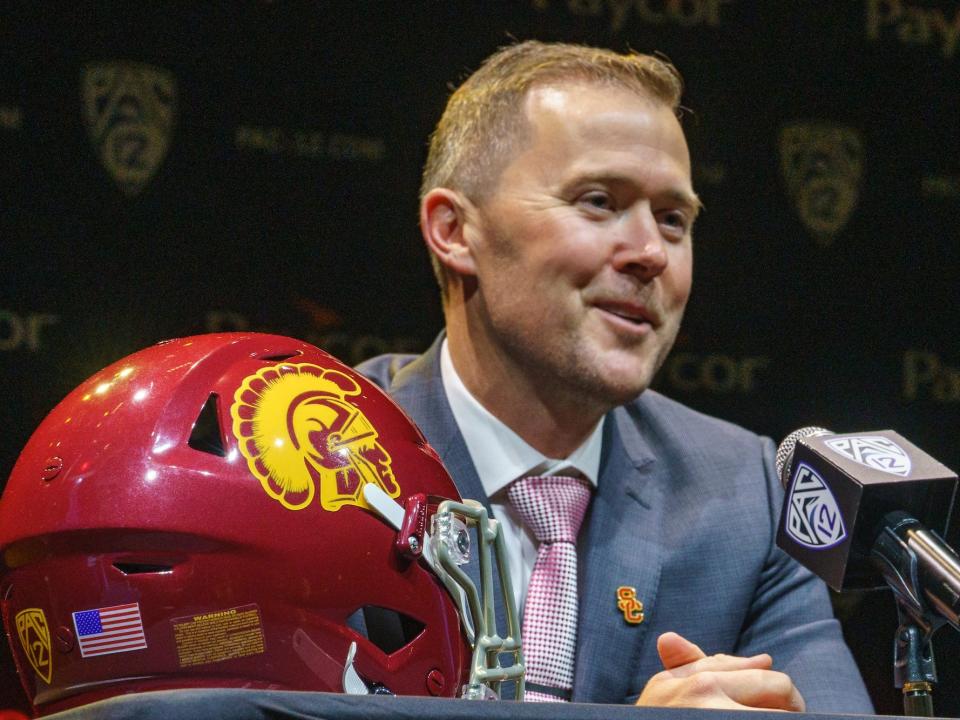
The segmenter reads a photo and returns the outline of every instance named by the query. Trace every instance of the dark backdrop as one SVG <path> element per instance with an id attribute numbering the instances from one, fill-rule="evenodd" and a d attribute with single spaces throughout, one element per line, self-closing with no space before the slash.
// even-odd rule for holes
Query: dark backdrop
<path id="1" fill-rule="evenodd" d="M 441 324 L 437 294 L 416 227 L 416 189 L 428 135 L 453 84 L 509 38 L 561 40 L 664 53 L 678 65 L 687 81 L 685 122 L 694 161 L 695 185 L 707 208 L 697 227 L 695 292 L 677 348 L 656 382 L 662 392 L 774 438 L 812 422 L 843 431 L 893 427 L 950 466 L 960 468 L 960 342 L 957 338 L 960 180 L 960 3 L 928 0 L 852 0 L 804 3 L 739 0 L 483 0 L 292 2 L 263 0 L 238 3 L 4 3 L 0 13 L 0 474 L 4 479 L 35 424 L 67 391 L 108 362 L 165 337 L 216 330 L 254 329 L 300 336 L 353 363 L 378 352 L 425 348 Z M 880 710 L 898 712 L 889 666 L 895 620 L 891 597 L 880 594 L 838 600 L 846 631 Z M 940 639 L 939 712 L 960 715 L 957 633 L 947 629 Z"/>

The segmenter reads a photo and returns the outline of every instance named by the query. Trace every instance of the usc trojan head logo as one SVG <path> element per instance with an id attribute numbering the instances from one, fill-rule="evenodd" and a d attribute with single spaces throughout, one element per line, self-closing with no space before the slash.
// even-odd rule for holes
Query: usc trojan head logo
<path id="1" fill-rule="evenodd" d="M 358 383 L 346 373 L 309 364 L 277 364 L 246 378 L 236 392 L 231 408 L 232 428 L 250 470 L 260 481 L 267 494 L 289 510 L 300 510 L 312 503 L 318 487 L 323 509 L 335 511 L 347 504 L 367 507 L 362 495 L 363 484 L 375 483 L 393 498 L 401 494 L 391 467 L 391 457 L 378 441 L 378 433 L 363 413 L 346 398 L 361 393 Z"/>
<path id="2" fill-rule="evenodd" d="M 175 113 L 177 84 L 173 75 L 168 70 L 140 63 L 115 61 L 111 62 L 88 64 L 82 73 L 83 116 L 91 139 L 103 165 L 125 194 L 134 196 L 140 193 L 161 165 L 168 151 Z"/>
<path id="3" fill-rule="evenodd" d="M 852 128 L 821 123 L 806 123 L 798 122 L 784 126 L 780 134 L 781 168 L 791 197 L 804 224 L 819 244 L 827 246 L 846 224 L 857 204 L 863 164 L 863 144 L 859 132 Z"/>
<path id="4" fill-rule="evenodd" d="M 29 608 L 19 612 L 15 617 L 15 623 L 20 641 L 29 662 L 39 677 L 49 684 L 52 676 L 51 638 L 49 628 L 43 610 L 38 608 Z"/>

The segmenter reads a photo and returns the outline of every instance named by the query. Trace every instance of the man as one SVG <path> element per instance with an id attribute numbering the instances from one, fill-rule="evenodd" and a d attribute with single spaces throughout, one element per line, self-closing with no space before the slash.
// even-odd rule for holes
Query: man
<path id="1" fill-rule="evenodd" d="M 523 43 L 498 51 L 453 94 L 431 141 L 421 192 L 420 226 L 441 284 L 446 331 L 424 356 L 377 357 L 359 368 L 389 390 L 422 428 L 466 496 L 485 500 L 504 526 L 521 604 L 539 551 L 534 534 L 511 499 L 511 487 L 527 476 L 568 476 L 594 489 L 585 520 L 576 539 L 576 665 L 557 673 L 561 680 L 530 683 L 537 694 L 581 701 L 706 707 L 871 712 L 870 702 L 831 612 L 824 586 L 775 548 L 773 541 L 782 497 L 775 477 L 772 442 L 674 403 L 646 388 L 673 344 L 692 285 L 692 230 L 700 205 L 692 187 L 688 148 L 677 116 L 682 81 L 673 67 L 657 58 L 561 44 Z M 617 606 L 621 589 L 644 605 L 641 623 L 637 604 Z M 524 618 L 525 647 L 530 637 L 530 616 Z"/>

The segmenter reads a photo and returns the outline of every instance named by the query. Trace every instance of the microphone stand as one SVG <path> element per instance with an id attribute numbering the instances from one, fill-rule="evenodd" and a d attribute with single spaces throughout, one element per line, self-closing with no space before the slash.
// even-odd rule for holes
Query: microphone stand
<path id="1" fill-rule="evenodd" d="M 898 614 L 901 621 L 896 633 L 894 652 L 894 667 L 895 687 L 902 688 L 904 713 L 906 716 L 934 717 L 932 694 L 933 686 L 938 681 L 930 635 L 922 632 L 920 627 L 913 622 L 902 603 L 898 602 Z"/>
<path id="2" fill-rule="evenodd" d="M 902 690 L 905 716 L 934 717 L 932 696 L 933 686 L 938 682 L 931 639 L 934 632 L 948 622 L 945 618 L 930 608 L 923 598 L 919 576 L 919 563 L 915 551 L 891 529 L 887 527 L 878 537 L 872 549 L 871 556 L 896 598 L 899 622 L 894 645 L 894 686 Z"/>

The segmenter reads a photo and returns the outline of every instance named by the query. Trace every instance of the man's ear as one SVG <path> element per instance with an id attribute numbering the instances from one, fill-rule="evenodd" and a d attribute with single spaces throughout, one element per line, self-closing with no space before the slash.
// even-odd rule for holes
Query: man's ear
<path id="1" fill-rule="evenodd" d="M 445 188 L 434 188 L 425 195 L 420 204 L 420 222 L 422 235 L 429 250 L 446 269 L 460 276 L 477 274 L 473 255 L 466 236 L 469 218 L 475 217 L 471 203 L 461 193 Z"/>

